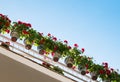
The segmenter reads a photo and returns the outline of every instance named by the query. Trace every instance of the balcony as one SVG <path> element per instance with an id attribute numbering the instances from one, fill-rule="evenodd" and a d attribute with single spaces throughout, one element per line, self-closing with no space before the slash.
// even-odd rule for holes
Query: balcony
<path id="1" fill-rule="evenodd" d="M 12 44 L 8 46 L 11 49 L 6 49 L 5 47 L 1 46 L 0 47 L 0 74 L 0 82 L 36 82 L 40 81 L 45 82 L 93 82 L 90 77 L 86 75 L 84 76 L 82 75 L 76 70 L 71 69 L 67 67 L 63 63 L 59 62 L 55 62 L 50 58 L 43 55 L 38 55 L 38 52 L 32 49 L 30 50 L 29 51 L 24 49 L 24 45 L 23 45 L 20 43 L 16 42 L 12 42 L 8 37 L 1 35 L 0 36 L 0 41 L 3 42 L 8 41 Z M 40 63 L 42 62 L 46 62 L 53 66 L 59 66 L 63 71 L 64 75 L 58 73 L 45 67 Z"/>

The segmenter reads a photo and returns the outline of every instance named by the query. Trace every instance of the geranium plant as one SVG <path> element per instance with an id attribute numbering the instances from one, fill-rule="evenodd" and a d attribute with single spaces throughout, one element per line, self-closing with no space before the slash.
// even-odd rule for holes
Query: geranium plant
<path id="1" fill-rule="evenodd" d="M 91 75 L 91 78 L 94 80 L 96 80 L 98 77 L 100 73 L 100 70 L 103 70 L 105 68 L 101 65 L 97 64 L 94 63 L 89 70 Z"/>
<path id="2" fill-rule="evenodd" d="M 11 28 L 10 29 L 11 26 L 10 25 L 11 21 L 6 15 L 0 14 L 0 31 L 3 33 L 7 33 L 5 32 L 9 33 Z"/>
<path id="3" fill-rule="evenodd" d="M 11 30 L 12 30 L 11 34 L 12 32 L 16 32 L 15 33 L 15 36 L 14 33 L 12 34 L 11 35 L 11 39 L 15 40 L 14 39 L 16 40 L 18 38 L 22 39 L 29 36 L 28 34 L 30 34 L 28 32 L 31 28 L 31 24 L 29 23 L 27 23 L 19 21 L 17 22 L 13 22 L 13 25 Z M 20 36 L 19 37 L 15 37 L 16 33 L 18 35 L 16 36 Z M 13 34 L 14 36 L 12 36 Z"/>

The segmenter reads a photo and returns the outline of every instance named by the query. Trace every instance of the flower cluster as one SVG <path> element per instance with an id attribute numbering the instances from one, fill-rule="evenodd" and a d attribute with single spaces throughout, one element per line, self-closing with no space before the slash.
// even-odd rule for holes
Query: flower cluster
<path id="1" fill-rule="evenodd" d="M 10 31 L 10 25 L 11 21 L 6 15 L 0 14 L 0 31 L 4 33 L 5 32 L 9 33 Z"/>
<path id="2" fill-rule="evenodd" d="M 27 23 L 20 21 L 16 22 L 13 22 L 12 29 L 11 30 L 13 34 L 13 36 L 15 31 L 18 35 L 18 37 L 16 37 L 21 39 L 29 37 L 32 33 L 32 31 L 30 35 L 29 31 L 31 28 L 31 24 L 29 23 Z"/>

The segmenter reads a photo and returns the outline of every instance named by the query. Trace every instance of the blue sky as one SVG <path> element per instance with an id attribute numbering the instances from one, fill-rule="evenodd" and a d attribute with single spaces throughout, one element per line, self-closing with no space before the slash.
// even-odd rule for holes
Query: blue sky
<path id="1" fill-rule="evenodd" d="M 9 18 L 13 21 L 17 21 L 19 20 L 31 23 L 33 28 L 40 32 L 43 32 L 46 36 L 48 32 L 49 33 L 53 34 L 55 36 L 59 39 L 64 40 L 68 40 L 68 41 L 71 46 L 75 43 L 77 43 L 78 44 L 80 49 L 85 48 L 85 54 L 88 56 L 93 57 L 96 62 L 97 63 L 108 62 L 110 66 L 116 69 L 120 69 L 120 64 L 119 66 L 120 58 L 120 31 L 120 4 L 119 6 L 120 2 L 119 0 L 8 0 L 10 1 L 4 0 L 0 0 L 0 13 L 8 15 Z"/>

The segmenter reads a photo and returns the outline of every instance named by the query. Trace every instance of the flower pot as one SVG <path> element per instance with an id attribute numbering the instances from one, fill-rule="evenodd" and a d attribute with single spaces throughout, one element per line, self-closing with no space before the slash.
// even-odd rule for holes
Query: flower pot
<path id="1" fill-rule="evenodd" d="M 66 62 L 67 67 L 71 68 L 72 67 L 74 63 L 74 59 L 70 57 L 66 57 L 65 60 L 65 64 Z"/>
<path id="2" fill-rule="evenodd" d="M 10 35 L 11 36 L 11 40 L 14 42 L 16 42 L 19 37 L 20 37 L 17 31 L 12 31 Z"/>
<path id="3" fill-rule="evenodd" d="M 29 42 L 29 39 L 25 39 L 24 41 L 25 47 L 28 51 L 29 50 L 32 48 L 32 44 Z"/>
<path id="4" fill-rule="evenodd" d="M 95 72 L 91 72 L 90 74 L 91 76 L 92 81 L 93 80 L 97 80 L 98 74 Z"/>
<path id="5" fill-rule="evenodd" d="M 56 63 L 58 61 L 61 56 L 58 52 L 55 52 L 54 57 L 53 55 L 53 59 Z"/>
<path id="6" fill-rule="evenodd" d="M 47 68 L 50 68 L 50 64 L 49 64 L 45 62 L 43 62 L 42 65 Z"/>
<path id="7" fill-rule="evenodd" d="M 43 45 L 39 45 L 38 47 L 37 45 L 37 49 L 39 52 L 39 54 L 44 55 Z"/>
<path id="8" fill-rule="evenodd" d="M 9 50 L 11 49 L 9 49 L 9 45 L 7 45 L 7 43 L 2 42 L 1 45 L 3 47 Z"/>
<path id="9" fill-rule="evenodd" d="M 86 68 L 84 66 L 80 65 L 78 65 L 78 69 L 82 75 L 85 75 L 86 73 Z"/>

